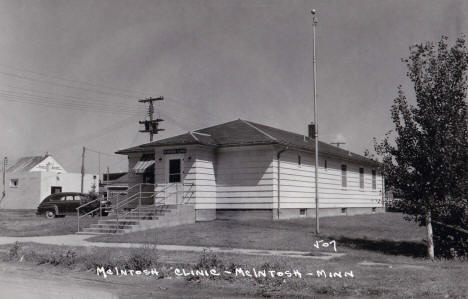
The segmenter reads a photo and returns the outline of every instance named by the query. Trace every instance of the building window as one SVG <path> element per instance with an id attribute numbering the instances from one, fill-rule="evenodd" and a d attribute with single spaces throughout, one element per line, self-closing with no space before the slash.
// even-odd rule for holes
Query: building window
<path id="1" fill-rule="evenodd" d="M 327 164 L 327 160 L 324 160 L 324 167 L 326 171 L 328 167 Z"/>
<path id="2" fill-rule="evenodd" d="M 359 168 L 359 178 L 360 188 L 363 189 L 364 189 L 364 168 Z"/>
<path id="3" fill-rule="evenodd" d="M 342 187 L 345 188 L 347 187 L 347 165 L 343 164 L 341 165 L 342 175 Z"/>
<path id="4" fill-rule="evenodd" d="M 298 165 L 301 166 L 301 157 L 302 156 L 298 155 Z"/>
<path id="5" fill-rule="evenodd" d="M 181 160 L 179 159 L 172 159 L 174 160 L 169 160 L 169 183 L 172 183 L 181 182 Z"/>
<path id="6" fill-rule="evenodd" d="M 10 183 L 9 186 L 14 188 L 18 187 L 19 181 L 19 179 L 10 179 Z"/>
<path id="7" fill-rule="evenodd" d="M 372 170 L 372 189 L 375 190 L 376 190 L 376 170 Z"/>

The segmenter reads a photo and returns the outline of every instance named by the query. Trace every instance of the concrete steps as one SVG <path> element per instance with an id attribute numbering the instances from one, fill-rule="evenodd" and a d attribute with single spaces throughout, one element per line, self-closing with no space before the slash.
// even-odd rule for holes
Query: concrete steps
<path id="1" fill-rule="evenodd" d="M 195 211 L 193 205 L 173 205 L 157 206 L 149 205 L 133 209 L 127 214 L 120 217 L 118 221 L 113 217 L 117 216 L 111 214 L 105 219 L 99 220 L 98 224 L 92 224 L 81 231 L 77 234 L 122 234 L 130 232 L 143 230 L 160 227 L 165 227 L 195 222 Z"/>

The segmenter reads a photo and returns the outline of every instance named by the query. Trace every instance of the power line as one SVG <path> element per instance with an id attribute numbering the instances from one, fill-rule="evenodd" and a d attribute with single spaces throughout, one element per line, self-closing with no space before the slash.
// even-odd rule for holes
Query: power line
<path id="1" fill-rule="evenodd" d="M 4 64 L 0 64 L 0 65 L 14 70 L 27 72 L 29 73 L 42 75 L 53 79 L 72 82 L 76 82 L 93 86 L 101 86 L 107 89 L 111 90 L 120 91 L 118 92 L 112 92 L 87 88 L 80 86 L 75 86 L 53 82 L 47 80 L 34 78 L 35 77 L 26 76 L 8 72 L 0 72 L 2 74 L 26 80 L 29 80 L 41 83 L 56 85 L 68 88 L 78 89 L 93 92 L 102 93 L 108 95 L 118 96 L 126 99 L 129 95 L 134 96 L 138 94 L 140 96 L 147 93 L 135 91 L 128 91 L 120 89 L 114 87 L 104 86 L 97 84 L 83 81 L 61 78 L 55 77 L 45 73 L 41 72 L 34 71 L 21 69 Z M 177 103 L 182 106 L 190 106 L 195 107 L 189 103 L 181 100 L 174 97 L 170 97 L 170 101 L 168 103 L 177 105 Z M 205 110 L 201 112 L 203 112 L 205 116 L 210 113 Z M 125 91 L 125 94 L 120 93 Z M 73 96 L 67 96 L 71 97 L 78 98 Z M 49 94 L 51 93 L 45 92 Z M 199 109 L 199 107 L 196 108 Z"/>
<path id="2" fill-rule="evenodd" d="M 94 83 L 87 81 L 79 81 L 81 80 L 63 78 L 53 75 L 48 74 L 43 72 L 40 72 L 24 69 L 19 68 L 7 65 L 3 63 L 0 63 L 0 66 L 11 69 L 17 71 L 40 75 L 42 76 L 46 76 L 52 79 L 71 82 L 82 84 L 86 84 L 92 86 L 103 88 L 107 89 L 114 90 L 121 92 L 126 93 L 126 96 L 139 94 L 137 95 L 141 96 L 146 96 L 150 94 L 151 93 L 145 93 L 117 88 L 103 85 Z"/>
<path id="3" fill-rule="evenodd" d="M 112 108 L 116 108 L 135 112 L 139 112 L 140 109 L 137 107 L 118 105 L 114 105 L 110 103 L 95 102 L 87 101 L 89 102 L 80 101 L 68 100 L 64 98 L 60 98 L 48 96 L 37 95 L 28 93 L 12 91 L 0 89 L 0 93 L 7 96 L 14 96 L 26 99 L 31 99 L 44 100 L 60 104 L 76 106 L 83 107 L 87 107 L 91 108 L 93 107 L 97 107 L 105 109 L 111 109 L 111 111 L 116 111 Z M 55 99 L 57 101 L 51 101 Z"/>
<path id="4" fill-rule="evenodd" d="M 88 141 L 102 136 L 107 135 L 111 132 L 117 130 L 126 125 L 130 120 L 135 117 L 131 116 L 121 120 L 117 122 L 98 131 L 93 134 L 88 134 L 76 137 L 77 136 L 70 136 L 70 138 L 59 143 L 56 143 L 48 148 L 57 148 L 56 152 L 62 151 L 70 147 L 82 143 L 78 140 L 86 139 Z M 73 143 L 69 142 L 72 137 L 73 139 Z M 41 151 L 47 151 L 43 147 Z"/>
<path id="5" fill-rule="evenodd" d="M 116 157 L 120 157 L 120 156 L 114 153 L 115 154 L 107 153 L 103 152 L 98 150 L 92 149 L 88 147 L 86 147 L 86 150 L 92 152 L 104 155 L 109 156 L 116 158 Z"/>
<path id="6" fill-rule="evenodd" d="M 35 96 L 37 94 L 42 94 L 48 96 L 46 97 L 52 96 L 56 96 L 76 99 L 85 102 L 94 103 L 97 101 L 103 102 L 104 103 L 109 104 L 108 101 L 99 99 L 91 99 L 88 97 L 81 97 L 73 95 L 68 95 L 57 93 L 53 93 L 41 90 L 26 88 L 12 85 L 4 84 L 4 86 L 14 89 L 12 91 L 17 92 L 15 89 L 24 92 L 24 91 L 29 92 L 33 92 Z M 135 107 L 126 102 L 118 102 L 116 103 L 113 99 L 112 104 L 112 105 L 116 105 L 124 107 Z M 6 90 L 9 91 L 11 90 Z"/>
<path id="7" fill-rule="evenodd" d="M 7 97 L 13 96 L 15 98 L 23 101 L 17 101 L 15 102 L 29 103 L 38 105 L 42 104 L 54 107 L 63 108 L 55 105 L 67 105 L 71 107 L 85 109 L 90 108 L 99 107 L 101 111 L 114 113 L 119 110 L 123 110 L 121 114 L 128 114 L 128 112 L 133 112 L 139 114 L 143 111 L 140 108 L 129 105 L 125 103 L 114 103 L 116 102 L 109 103 L 101 100 L 79 97 L 71 95 L 70 96 L 52 93 L 44 91 L 39 91 L 31 89 L 25 89 L 21 87 L 6 85 L 9 87 L 15 88 L 20 90 L 24 90 L 29 92 L 22 92 L 0 89 L 0 95 Z M 175 109 L 177 114 L 183 113 L 186 115 L 181 119 L 190 119 L 189 115 L 197 114 L 202 119 L 208 117 L 213 120 L 215 120 L 214 114 L 205 111 L 193 109 L 189 111 L 184 105 L 180 105 L 177 103 L 173 103 L 174 98 L 171 97 L 171 101 L 164 102 L 170 106 L 175 106 L 171 109 Z M 55 97 L 54 95 L 77 99 L 81 101 L 66 100 L 68 99 Z M 167 114 L 172 114 L 171 112 L 167 111 Z M 46 99 L 47 103 L 42 102 Z M 38 94 L 27 93 L 32 92 L 36 93 Z M 58 101 L 50 101 L 54 99 Z M 9 101 L 14 101 L 10 99 Z"/>
<path id="8" fill-rule="evenodd" d="M 16 73 L 4 72 L 0 72 L 0 74 L 11 76 L 22 79 L 36 82 L 49 84 L 56 85 L 68 88 L 71 88 L 83 90 L 90 92 L 95 92 L 114 96 L 118 96 L 123 98 L 127 98 L 130 92 L 124 91 L 127 93 L 125 94 L 93 89 L 84 87 L 58 83 L 42 79 L 38 79 L 33 77 L 15 74 Z M 213 114 L 205 110 L 201 111 L 199 106 L 195 107 L 189 103 L 185 101 L 180 100 L 174 97 L 170 97 L 170 101 L 168 101 L 168 104 L 177 106 L 177 109 L 186 109 L 186 106 L 192 106 L 191 113 L 195 113 L 200 112 L 197 114 L 203 114 L 203 118 L 206 118 L 208 116 L 213 119 L 216 119 Z M 17 70 L 24 71 L 29 73 L 42 75 L 59 80 L 82 83 L 87 84 L 94 86 L 100 86 L 97 84 L 91 83 L 83 81 L 73 80 L 61 78 L 54 77 L 42 72 L 38 72 L 29 70 L 23 70 L 3 64 L 0 65 L 12 69 Z M 71 96 L 69 95 L 65 97 L 69 97 L 86 101 L 88 100 L 81 97 Z M 105 88 L 114 90 L 123 91 L 123 89 L 118 89 L 114 87 L 106 87 Z M 116 105 L 125 106 L 125 108 L 129 109 L 126 104 L 118 103 L 113 103 Z M 44 93 L 49 95 L 53 95 L 51 92 L 40 91 L 39 93 Z M 143 93 L 133 91 L 130 93 L 134 94 L 134 93 L 143 94 Z M 18 87 L 13 88 L 19 88 L 24 90 L 24 88 Z M 38 91 L 32 91 L 37 93 Z"/>
<path id="9" fill-rule="evenodd" d="M 1 100 L 9 102 L 29 104 L 41 106 L 72 110 L 77 111 L 81 111 L 90 110 L 94 112 L 109 113 L 113 114 L 134 115 L 136 116 L 140 114 L 138 111 L 133 111 L 127 110 L 127 111 L 112 109 L 104 109 L 99 107 L 87 106 L 65 103 L 62 102 L 44 101 L 40 99 L 31 97 L 20 96 L 12 94 L 4 93 L 0 92 Z"/>
<path id="10" fill-rule="evenodd" d="M 45 91 L 38 91 L 10 85 L 11 87 L 36 93 L 40 95 L 21 92 L 5 90 L 0 90 L 0 96 L 5 101 L 43 106 L 80 111 L 92 109 L 95 112 L 134 115 L 141 113 L 141 110 L 135 108 L 124 103 L 115 103 L 110 104 L 96 99 L 88 99 L 71 95 L 64 95 L 56 94 Z M 41 83 L 49 84 L 92 92 L 121 97 L 126 99 L 129 94 L 144 94 L 144 93 L 116 88 L 83 81 L 55 77 L 45 73 L 21 69 L 4 64 L 0 64 L 2 66 L 15 70 L 49 77 L 53 79 L 58 80 L 91 85 L 96 87 L 100 86 L 105 88 L 114 90 L 114 92 L 93 89 L 80 86 L 76 86 L 54 82 L 43 79 L 39 79 L 29 76 L 20 75 L 9 72 L 0 72 L 0 74 Z M 207 111 L 186 101 L 181 100 L 171 96 L 166 103 L 176 111 L 175 113 L 163 112 L 177 127 L 188 130 L 185 124 L 190 115 L 197 114 L 202 120 L 208 117 L 213 120 L 217 120 L 218 116 Z M 72 101 L 66 101 L 61 98 L 57 98 L 57 96 L 78 99 L 80 102 Z M 176 117 L 182 113 L 186 116 L 183 117 Z M 188 110 L 187 106 L 192 106 Z"/>
<path id="11" fill-rule="evenodd" d="M 95 93 L 106 94 L 106 95 L 117 96 L 122 98 L 126 98 L 129 96 L 118 93 L 105 91 L 94 89 L 83 87 L 70 85 L 56 82 L 51 82 L 46 80 L 34 78 L 35 77 L 24 76 L 18 75 L 13 73 L 3 72 L 0 71 L 0 74 L 18 78 L 20 79 L 49 84 L 50 85 L 59 86 L 67 88 L 77 89 Z"/>

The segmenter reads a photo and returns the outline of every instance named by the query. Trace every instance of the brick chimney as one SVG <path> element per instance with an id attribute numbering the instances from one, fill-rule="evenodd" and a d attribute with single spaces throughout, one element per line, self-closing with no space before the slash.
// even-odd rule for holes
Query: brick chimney
<path id="1" fill-rule="evenodd" d="M 315 138 L 315 125 L 313 122 L 309 124 L 308 127 L 308 137 L 311 138 Z"/>

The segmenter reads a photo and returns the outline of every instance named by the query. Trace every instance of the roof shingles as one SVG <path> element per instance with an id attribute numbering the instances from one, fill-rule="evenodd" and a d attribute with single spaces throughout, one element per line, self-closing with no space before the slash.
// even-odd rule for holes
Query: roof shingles
<path id="1" fill-rule="evenodd" d="M 6 171 L 12 173 L 21 172 L 25 172 L 30 170 L 45 159 L 48 157 L 46 156 L 31 156 L 29 157 L 23 157 L 17 160 L 14 164 L 9 167 Z"/>
<path id="2" fill-rule="evenodd" d="M 264 125 L 240 119 L 191 132 L 160 140 L 134 147 L 118 151 L 119 154 L 146 151 L 151 147 L 174 146 L 180 145 L 197 144 L 220 147 L 269 144 L 280 144 L 306 151 L 315 152 L 315 144 L 313 139 L 300 134 L 290 132 Z M 328 144 L 323 142 L 319 141 L 319 153 L 343 159 L 344 160 L 350 160 L 366 164 L 377 165 L 377 162 L 368 158 Z"/>

